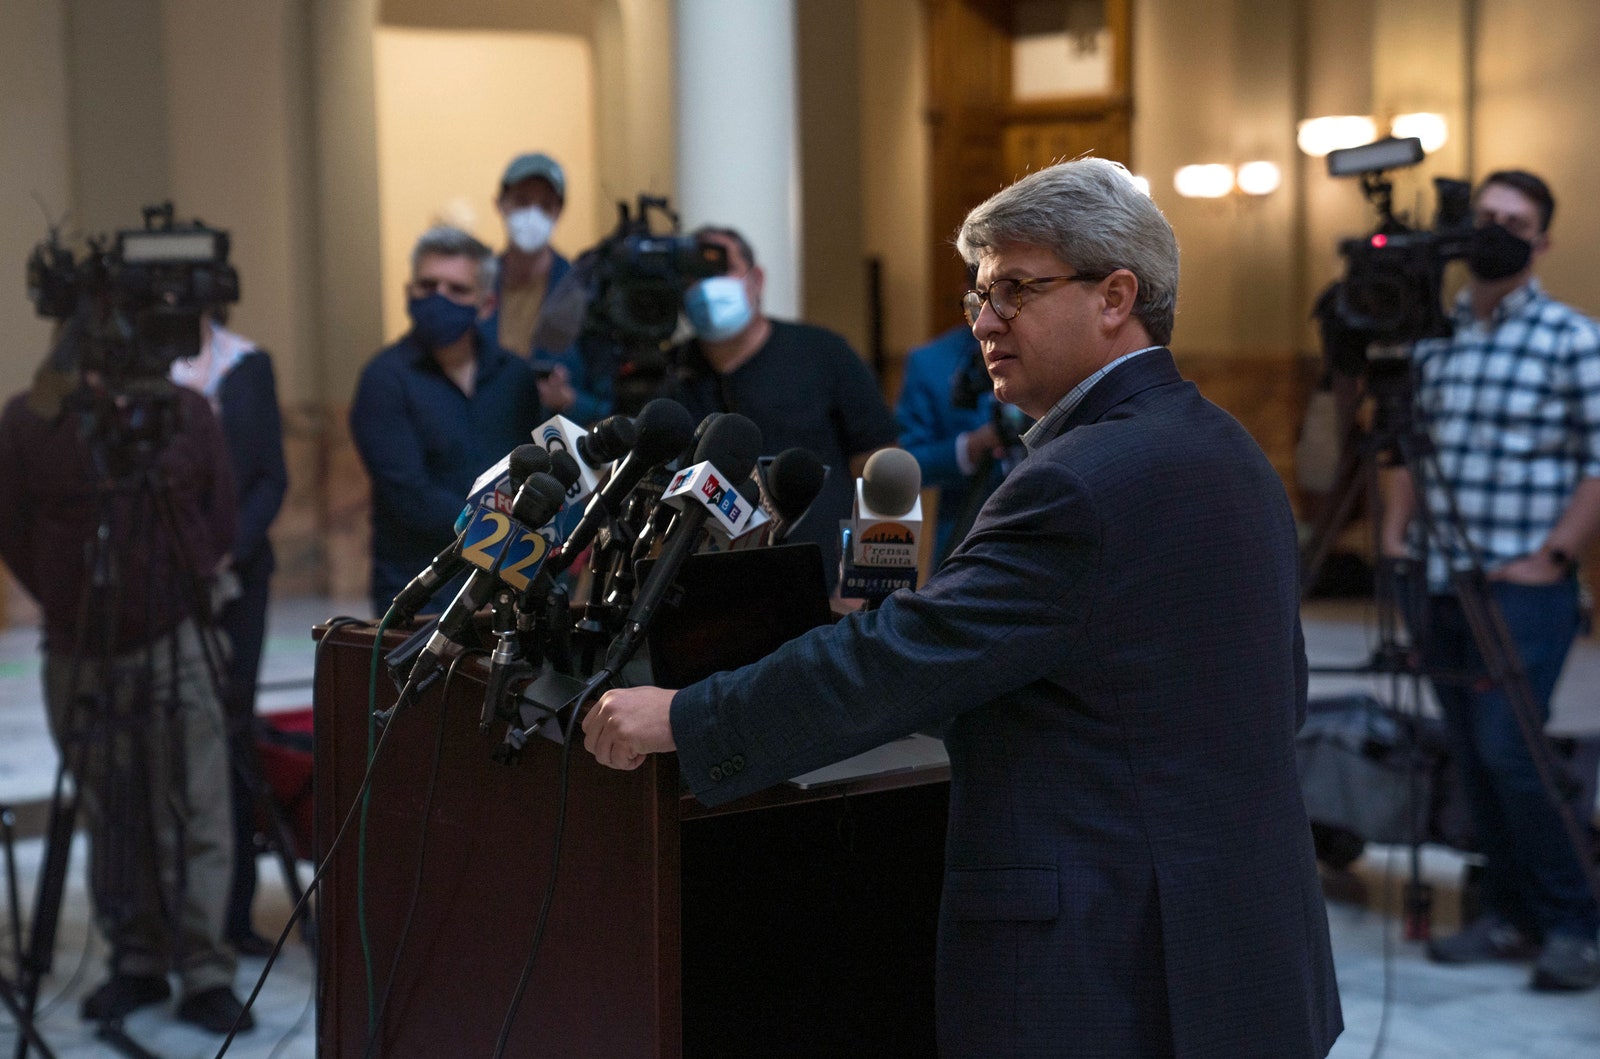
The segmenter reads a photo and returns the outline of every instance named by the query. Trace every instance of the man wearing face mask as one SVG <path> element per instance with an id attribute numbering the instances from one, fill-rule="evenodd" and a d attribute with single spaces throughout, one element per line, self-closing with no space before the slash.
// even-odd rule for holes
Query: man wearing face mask
<path id="1" fill-rule="evenodd" d="M 541 403 L 551 413 L 560 413 L 587 425 L 610 411 L 606 398 L 594 391 L 597 384 L 575 344 L 559 351 L 539 348 L 535 341 L 536 326 L 549 294 L 571 270 L 571 263 L 554 249 L 550 239 L 563 210 L 566 184 L 562 167 L 546 153 L 529 153 L 514 158 L 503 173 L 496 202 L 506 230 L 507 246 L 500 256 L 495 308 L 479 327 L 488 342 L 534 362 Z"/>
<path id="2" fill-rule="evenodd" d="M 477 325 L 493 311 L 496 263 L 491 250 L 465 231 L 441 225 L 424 232 L 412 252 L 412 276 L 405 289 L 412 328 L 396 342 L 378 353 L 362 372 L 350 414 L 351 432 L 372 484 L 372 600 L 376 614 L 385 612 L 396 593 L 455 537 L 454 524 L 475 477 L 529 437 L 542 415 L 533 369 L 528 362 L 484 340 Z M 460 586 L 455 581 L 436 592 L 431 609 L 438 610 Z"/>
<path id="3" fill-rule="evenodd" d="M 696 337 L 672 349 L 668 395 L 685 405 L 696 419 L 713 412 L 735 412 L 751 418 L 760 428 L 768 455 L 796 446 L 813 451 L 830 469 L 821 492 L 788 540 L 793 543 L 812 540 L 822 548 L 828 588 L 838 582 L 839 520 L 850 516 L 854 482 L 872 451 L 895 444 L 898 428 L 868 368 L 842 336 L 817 326 L 768 318 L 760 310 L 765 276 L 744 236 L 732 228 L 704 227 L 693 233 L 700 242 L 722 246 L 727 253 L 727 273 L 695 283 L 686 293 L 683 306 Z"/>
<path id="4" fill-rule="evenodd" d="M 1548 249 L 1553 197 L 1542 179 L 1524 171 L 1498 171 L 1485 178 L 1474 195 L 1475 247 L 1468 259 L 1472 280 L 1455 303 L 1452 338 L 1420 341 L 1414 348 L 1418 411 L 1436 447 L 1442 483 L 1430 483 L 1420 498 L 1409 472 L 1397 471 L 1384 521 L 1384 552 L 1395 559 L 1409 556 L 1418 504 L 1442 518 L 1452 496 L 1517 648 L 1543 720 L 1548 720 L 1550 696 L 1582 619 L 1576 564 L 1600 531 L 1600 327 L 1583 314 L 1550 298 L 1534 275 L 1534 266 Z M 1445 964 L 1536 957 L 1531 985 L 1542 990 L 1584 990 L 1600 984 L 1600 917 L 1571 844 L 1541 783 L 1507 700 L 1498 688 L 1435 683 L 1484 858 L 1484 914 L 1457 934 L 1430 944 L 1430 957 Z M 1425 647 L 1430 673 L 1480 673 L 1484 669 L 1459 602 L 1451 592 L 1448 574 L 1471 558 L 1447 553 L 1448 541 L 1429 554 L 1430 613 Z M 1573 805 L 1581 822 L 1593 807 Z"/>

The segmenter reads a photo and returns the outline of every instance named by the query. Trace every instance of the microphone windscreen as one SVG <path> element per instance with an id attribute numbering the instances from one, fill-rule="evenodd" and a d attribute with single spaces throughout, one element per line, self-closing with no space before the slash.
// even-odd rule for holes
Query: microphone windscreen
<path id="1" fill-rule="evenodd" d="M 749 477 L 757 462 L 763 442 L 760 428 L 747 417 L 734 413 L 720 415 L 708 426 L 694 457 L 696 463 L 709 462 L 732 482 L 739 482 Z"/>
<path id="2" fill-rule="evenodd" d="M 694 424 L 690 413 L 679 403 L 667 398 L 658 398 L 645 404 L 634 421 L 637 438 L 630 456 L 645 466 L 653 466 L 664 462 L 681 453 L 694 433 Z"/>
<path id="3" fill-rule="evenodd" d="M 897 448 L 887 448 L 875 452 L 866 462 L 862 475 L 862 496 L 868 507 L 876 514 L 891 517 L 901 516 L 910 511 L 918 499 L 921 487 L 921 471 L 915 457 L 907 451 Z"/>
<path id="4" fill-rule="evenodd" d="M 562 485 L 564 489 L 569 488 L 580 479 L 581 473 L 576 460 L 567 452 L 563 450 L 557 450 L 549 455 L 548 473 Z"/>
<path id="5" fill-rule="evenodd" d="M 622 458 L 636 445 L 637 433 L 633 420 L 624 415 L 613 415 L 596 423 L 583 440 L 582 451 L 592 465 L 597 466 Z"/>
<path id="6" fill-rule="evenodd" d="M 516 447 L 509 456 L 508 469 L 513 495 L 530 476 L 535 473 L 550 470 L 551 464 L 550 456 L 542 446 L 532 443 L 526 443 Z"/>
<path id="7" fill-rule="evenodd" d="M 821 490 L 827 470 L 819 456 L 807 449 L 795 447 L 780 452 L 767 468 L 766 481 L 769 496 L 773 507 L 781 517 L 788 521 L 797 520 L 809 507 Z"/>
<path id="8" fill-rule="evenodd" d="M 519 490 L 513 502 L 512 517 L 525 526 L 535 529 L 545 524 L 561 509 L 565 500 L 567 487 L 548 473 L 537 472 L 530 476 Z"/>

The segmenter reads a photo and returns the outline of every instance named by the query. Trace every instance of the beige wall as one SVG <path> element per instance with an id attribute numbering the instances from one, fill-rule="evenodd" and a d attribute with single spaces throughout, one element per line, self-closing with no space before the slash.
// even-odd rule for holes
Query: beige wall
<path id="1" fill-rule="evenodd" d="M 392 339 L 408 328 L 403 290 L 414 240 L 426 227 L 442 221 L 464 227 L 496 250 L 505 244 L 503 225 L 494 205 L 500 175 L 510 158 L 530 150 L 544 150 L 562 163 L 567 179 L 566 203 L 551 242 L 569 257 L 598 241 L 593 52 L 588 40 L 573 35 L 379 27 L 374 38 L 384 335 Z"/>
<path id="2" fill-rule="evenodd" d="M 922 0 L 876 0 L 858 5 L 860 52 L 865 57 L 859 72 L 861 104 L 860 130 L 862 251 L 883 261 L 884 342 L 891 353 L 901 354 L 928 339 L 928 279 L 929 141 L 924 118 L 927 107 L 927 77 Z M 958 292 L 948 292 L 950 325 L 959 322 Z"/>
<path id="3" fill-rule="evenodd" d="M 617 200 L 634 200 L 641 191 L 676 200 L 675 165 L 672 15 L 670 0 L 594 0 L 594 24 L 599 193 L 597 201 L 603 231 L 615 224 Z"/>
<path id="4" fill-rule="evenodd" d="M 867 277 L 862 228 L 862 103 L 860 69 L 862 52 L 857 21 L 857 0 L 804 0 L 796 5 L 796 75 L 799 111 L 799 159 L 802 196 L 800 216 L 802 317 L 842 333 L 862 356 L 869 355 Z"/>
<path id="5" fill-rule="evenodd" d="M 168 132 L 168 191 L 181 218 L 196 217 L 231 232 L 231 258 L 241 277 L 241 297 L 229 324 L 273 352 L 286 399 L 297 402 L 315 392 L 309 367 L 315 345 L 314 284 L 310 204 L 313 200 L 309 138 L 304 133 L 305 84 L 304 21 L 298 3 L 256 3 L 235 7 L 199 0 L 167 0 L 163 8 L 162 41 L 166 59 L 164 109 Z"/>
<path id="6" fill-rule="evenodd" d="M 1150 180 L 1153 197 L 1172 223 L 1182 249 L 1182 274 L 1174 346 L 1189 353 L 1221 349 L 1235 354 L 1280 351 L 1288 345 L 1300 311 L 1292 296 L 1295 261 L 1291 224 L 1298 185 L 1292 146 L 1296 45 L 1299 29 L 1295 7 L 1268 0 L 1147 0 L 1135 7 L 1133 167 Z M 1239 196 L 1218 200 L 1183 199 L 1173 190 L 1172 173 L 1184 164 L 1221 163 L 1236 165 L 1253 159 L 1275 162 L 1285 174 L 1284 187 L 1260 200 Z"/>
<path id="7" fill-rule="evenodd" d="M 0 36 L 0 91 L 5 95 L 0 111 L 0 250 L 0 277 L 10 276 L 10 283 L 0 283 L 0 333 L 6 336 L 7 353 L 0 357 L 0 400 L 27 386 L 49 340 L 50 325 L 36 316 L 22 283 L 23 263 L 34 245 L 46 236 L 48 224 L 66 220 L 73 205 L 68 114 L 66 42 L 61 0 L 16 0 L 8 9 L 8 30 Z"/>
<path id="8" fill-rule="evenodd" d="M 1528 168 L 1547 179 L 1558 202 L 1552 230 L 1552 247 L 1540 270 L 1551 292 L 1593 314 L 1600 314 L 1600 66 L 1595 60 L 1596 43 L 1600 41 L 1600 5 L 1590 0 L 1555 0 L 1537 5 L 1510 0 L 1478 0 L 1476 46 L 1471 59 L 1475 70 L 1473 138 L 1476 176 L 1501 168 Z"/>

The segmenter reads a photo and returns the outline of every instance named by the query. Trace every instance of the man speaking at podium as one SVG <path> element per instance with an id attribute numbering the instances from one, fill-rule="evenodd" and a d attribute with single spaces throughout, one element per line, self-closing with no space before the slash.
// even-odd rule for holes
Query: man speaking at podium
<path id="1" fill-rule="evenodd" d="M 681 775 L 702 803 L 720 804 L 914 731 L 942 726 L 952 770 L 937 970 L 937 1035 L 943 1056 L 1324 1057 L 1342 1026 L 1326 921 L 1292 747 L 1307 691 L 1293 523 L 1281 482 L 1246 432 L 1180 377 L 1168 349 L 1178 283 L 1178 248 L 1168 222 L 1119 165 L 1092 158 L 1052 166 L 1000 192 L 967 215 L 957 245 L 977 276 L 965 305 L 999 398 L 1039 420 L 1024 439 L 1030 452 L 989 500 L 967 538 L 926 586 L 794 640 L 761 662 L 680 690 L 610 690 L 585 718 L 586 745 L 604 765 L 632 769 L 649 753 L 677 750 Z"/>

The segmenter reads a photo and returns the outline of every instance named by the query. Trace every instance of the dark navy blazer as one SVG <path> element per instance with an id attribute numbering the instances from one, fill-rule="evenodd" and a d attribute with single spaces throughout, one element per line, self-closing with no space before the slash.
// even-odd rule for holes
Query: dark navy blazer
<path id="1" fill-rule="evenodd" d="M 797 639 L 756 665 L 713 677 L 674 696 L 672 722 L 683 777 L 702 802 L 719 804 L 913 731 L 942 725 L 951 761 L 950 815 L 938 953 L 938 1034 L 942 1056 L 1324 1057 L 1342 1026 L 1327 926 L 1292 746 L 1305 704 L 1306 666 L 1299 620 L 1295 531 L 1283 486 L 1259 448 L 1232 418 L 1202 398 L 1162 349 L 1132 359 L 1099 381 L 1053 439 L 1037 446 L 991 497 L 968 537 L 924 588 Z"/>

